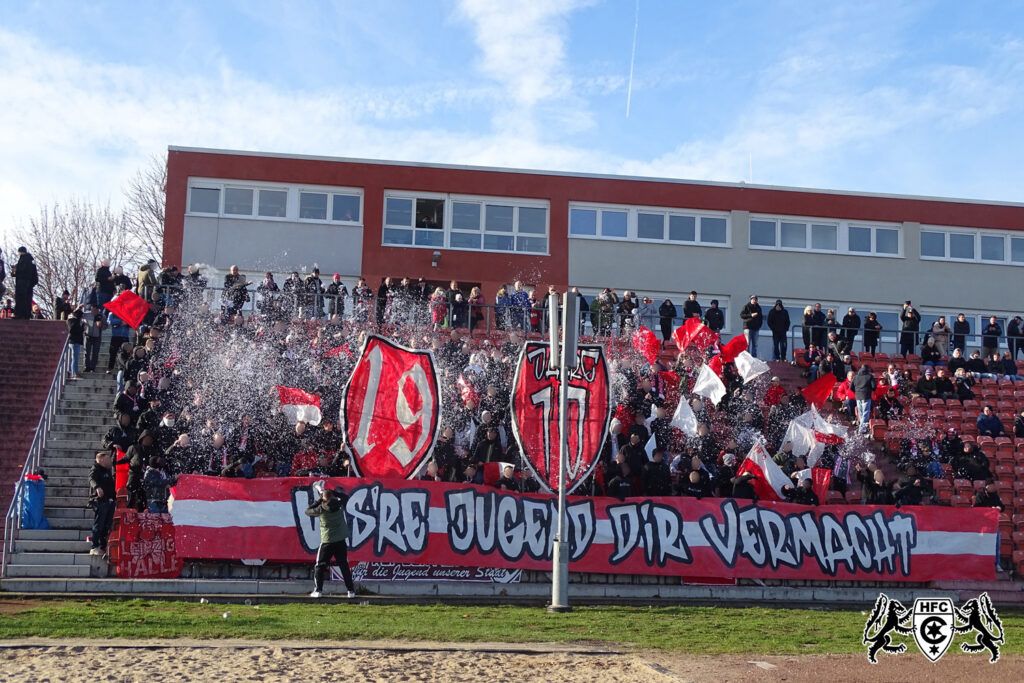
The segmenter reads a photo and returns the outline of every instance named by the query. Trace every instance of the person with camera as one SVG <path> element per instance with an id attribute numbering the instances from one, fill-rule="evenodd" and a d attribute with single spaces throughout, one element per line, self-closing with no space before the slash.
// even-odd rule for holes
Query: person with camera
<path id="1" fill-rule="evenodd" d="M 355 598 L 355 589 L 347 558 L 347 543 L 349 532 L 346 516 L 346 504 L 348 497 L 341 487 L 327 489 L 322 481 L 314 483 L 313 490 L 320 495 L 304 512 L 307 516 L 320 518 L 321 540 L 314 569 L 314 590 L 309 596 L 313 598 L 321 598 L 328 566 L 334 561 L 339 566 L 346 586 L 348 598 Z"/>

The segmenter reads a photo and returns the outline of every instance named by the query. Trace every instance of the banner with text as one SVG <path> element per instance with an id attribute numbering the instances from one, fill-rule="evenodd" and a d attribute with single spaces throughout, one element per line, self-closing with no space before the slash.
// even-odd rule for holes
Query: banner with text
<path id="1" fill-rule="evenodd" d="M 687 577 L 925 581 L 943 579 L 992 580 L 997 549 L 998 510 L 937 507 L 831 506 L 809 507 L 785 503 L 752 503 L 742 500 L 665 497 L 627 499 L 570 497 L 567 506 L 571 570 L 580 572 L 673 575 Z M 543 570 L 551 568 L 552 537 L 557 525 L 556 496 L 509 493 L 481 486 L 415 481 L 341 478 L 328 480 L 328 486 L 341 486 L 349 493 L 350 561 L 362 561 Z M 199 559 L 262 559 L 275 562 L 311 562 L 320 540 L 318 521 L 303 514 L 314 499 L 310 478 L 232 479 L 187 475 L 172 490 L 171 513 L 175 526 L 178 556 Z"/>

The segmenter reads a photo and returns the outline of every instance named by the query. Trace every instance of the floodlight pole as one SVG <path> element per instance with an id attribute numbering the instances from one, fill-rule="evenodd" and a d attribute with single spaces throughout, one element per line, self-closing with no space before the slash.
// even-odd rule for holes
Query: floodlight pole
<path id="1" fill-rule="evenodd" d="M 567 538 L 568 530 L 566 506 L 566 494 L 568 447 L 567 383 L 569 370 L 578 366 L 577 348 L 578 302 L 576 295 L 568 292 L 563 295 L 562 320 L 563 339 L 559 350 L 557 299 L 553 297 L 549 298 L 550 333 L 551 353 L 548 360 L 552 364 L 557 363 L 558 375 L 559 458 L 558 510 L 557 533 L 553 544 L 552 600 L 548 612 L 567 612 L 572 610 L 568 600 L 568 582 L 569 554 Z"/>

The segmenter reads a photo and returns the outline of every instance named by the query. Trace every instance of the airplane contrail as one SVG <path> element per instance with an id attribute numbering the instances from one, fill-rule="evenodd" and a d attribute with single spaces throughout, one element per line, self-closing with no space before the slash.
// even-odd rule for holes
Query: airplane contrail
<path id="1" fill-rule="evenodd" d="M 640 0 L 636 0 L 635 13 L 635 19 L 631 59 L 629 77 L 627 91 L 626 116 L 628 118 L 630 114 L 631 94 L 637 43 L 638 33 L 639 18 Z"/>

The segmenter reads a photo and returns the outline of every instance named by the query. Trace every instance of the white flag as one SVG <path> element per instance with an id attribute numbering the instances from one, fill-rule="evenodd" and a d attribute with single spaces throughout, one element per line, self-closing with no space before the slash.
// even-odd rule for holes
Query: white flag
<path id="1" fill-rule="evenodd" d="M 725 386 L 721 380 L 709 366 L 705 364 L 702 367 L 693 387 L 693 393 L 710 399 L 716 406 L 724 396 L 726 392 Z"/>
<path id="2" fill-rule="evenodd" d="M 671 420 L 670 425 L 679 429 L 692 438 L 697 436 L 697 419 L 685 397 L 680 396 L 677 408 L 674 412 Z"/>
<path id="3" fill-rule="evenodd" d="M 649 461 L 653 461 L 653 453 L 656 447 L 656 437 L 652 434 L 645 445 L 645 451 L 647 455 Z"/>
<path id="4" fill-rule="evenodd" d="M 737 355 L 734 360 L 735 366 L 739 374 L 743 377 L 744 383 L 748 382 L 760 375 L 768 372 L 769 368 L 767 363 L 759 359 L 752 356 L 748 351 L 744 350 Z"/>

